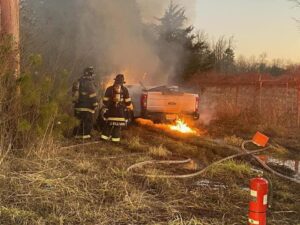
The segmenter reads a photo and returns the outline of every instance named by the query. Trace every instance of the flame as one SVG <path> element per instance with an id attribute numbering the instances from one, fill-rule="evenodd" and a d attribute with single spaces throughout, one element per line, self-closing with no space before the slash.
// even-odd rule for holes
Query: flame
<path id="1" fill-rule="evenodd" d="M 175 125 L 163 124 L 154 124 L 153 121 L 145 119 L 139 118 L 135 121 L 140 125 L 148 127 L 151 127 L 162 130 L 166 132 L 177 132 L 183 134 L 188 134 L 197 135 L 197 136 L 202 134 L 202 131 L 195 129 L 190 128 L 184 121 L 185 120 L 180 119 L 176 120 Z"/>
<path id="2" fill-rule="evenodd" d="M 196 131 L 189 127 L 183 120 L 179 119 L 177 121 L 176 119 L 176 124 L 174 125 L 169 125 L 169 128 L 174 131 L 176 131 L 187 134 L 196 134 Z"/>
<path id="3" fill-rule="evenodd" d="M 115 71 L 109 74 L 106 74 L 106 75 L 101 84 L 105 89 L 112 85 L 117 74 L 124 74 L 125 78 L 126 84 L 138 84 L 140 81 L 143 82 L 147 81 L 148 76 L 147 72 L 140 72 L 130 68 L 125 68 L 118 71 Z"/>

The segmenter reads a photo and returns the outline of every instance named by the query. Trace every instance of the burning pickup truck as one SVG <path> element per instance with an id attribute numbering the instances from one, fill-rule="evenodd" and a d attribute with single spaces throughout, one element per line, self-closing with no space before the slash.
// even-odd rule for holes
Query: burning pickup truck
<path id="1" fill-rule="evenodd" d="M 130 93 L 134 107 L 133 113 L 135 118 L 142 118 L 149 119 L 153 121 L 158 123 L 163 122 L 175 121 L 179 118 L 190 118 L 194 120 L 199 120 L 199 95 L 194 93 L 186 92 L 182 90 L 177 86 L 161 86 L 149 88 L 146 88 L 140 85 L 126 85 Z"/>

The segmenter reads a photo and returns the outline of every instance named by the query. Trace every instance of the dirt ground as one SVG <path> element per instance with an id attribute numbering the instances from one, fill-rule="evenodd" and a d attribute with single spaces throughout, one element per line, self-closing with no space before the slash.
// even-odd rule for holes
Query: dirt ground
<path id="1" fill-rule="evenodd" d="M 134 163 L 155 159 L 183 158 L 187 157 L 192 158 L 194 162 L 181 166 L 156 166 L 150 165 L 135 171 L 142 174 L 190 174 L 221 158 L 238 153 L 222 143 L 226 142 L 237 146 L 242 139 L 230 136 L 211 140 L 211 136 L 192 136 L 166 132 L 159 129 L 142 126 L 134 126 L 123 132 L 123 140 L 119 145 L 100 141 L 94 144 L 74 146 L 70 148 L 62 148 L 58 144 L 50 142 L 40 148 L 23 151 L 17 151 L 2 162 L 0 169 L 0 224 L 6 225 L 15 224 L 111 224 L 176 224 L 180 225 L 237 224 L 247 224 L 247 216 L 249 197 L 248 183 L 250 179 L 258 175 L 252 168 L 260 169 L 249 156 L 228 161 L 213 167 L 201 176 L 190 179 L 177 179 L 147 178 L 135 175 L 125 170 Z M 271 175 L 266 172 L 263 174 L 272 182 L 272 206 L 268 213 L 268 224 L 277 225 L 300 225 L 300 189 L 299 185 Z M 300 148 L 293 144 L 294 155 L 299 155 Z M 73 145 L 74 141 L 62 143 L 65 146 Z M 95 132 L 94 137 L 97 142 L 100 134 Z M 281 152 L 278 148 L 273 151 Z"/>

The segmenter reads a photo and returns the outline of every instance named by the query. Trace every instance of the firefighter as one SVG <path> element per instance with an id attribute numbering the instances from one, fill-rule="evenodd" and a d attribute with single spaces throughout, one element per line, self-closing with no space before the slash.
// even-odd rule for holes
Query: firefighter
<path id="1" fill-rule="evenodd" d="M 74 129 L 74 134 L 76 139 L 87 139 L 91 138 L 91 133 L 93 125 L 93 116 L 98 105 L 97 99 L 96 86 L 94 80 L 94 76 L 95 76 L 93 67 L 89 67 L 85 69 L 84 68 L 84 72 L 81 78 L 79 79 L 73 84 L 72 91 L 74 106 L 74 113 L 76 118 L 80 120 L 80 125 Z"/>
<path id="2" fill-rule="evenodd" d="M 107 109 L 107 112 L 105 113 L 106 123 L 104 130 L 101 136 L 102 140 L 110 140 L 110 138 L 112 142 L 120 142 L 121 134 L 121 128 L 126 126 L 127 120 L 126 122 L 125 113 L 126 109 L 131 106 L 131 99 L 127 88 L 123 86 L 125 83 L 123 74 L 118 74 L 114 80 L 115 80 L 113 85 L 107 88 L 103 101 L 103 103 Z"/>

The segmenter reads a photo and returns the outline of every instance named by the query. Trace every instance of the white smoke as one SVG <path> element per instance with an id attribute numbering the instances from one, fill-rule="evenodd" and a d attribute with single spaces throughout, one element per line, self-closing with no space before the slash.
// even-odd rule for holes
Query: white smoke
<path id="1" fill-rule="evenodd" d="M 136 83 L 140 81 L 150 84 L 156 83 L 166 83 L 168 77 L 172 71 L 163 71 L 159 55 L 159 51 L 164 51 L 162 46 L 158 46 L 156 42 L 157 38 L 157 34 L 152 23 L 158 23 L 157 18 L 162 17 L 170 2 L 166 0 L 63 0 L 24 0 L 25 3 L 22 11 L 28 14 L 27 18 L 32 18 L 32 14 L 30 10 L 34 9 L 34 23 L 24 26 L 26 22 L 23 18 L 23 27 L 31 27 L 32 31 L 28 37 L 30 48 L 35 53 L 42 53 L 45 59 L 45 64 L 50 68 L 61 68 L 66 67 L 79 77 L 84 66 L 94 65 L 101 79 L 111 74 L 124 73 L 129 83 Z M 193 19 L 196 0 L 178 0 L 173 3 L 177 3 L 187 8 L 187 16 Z M 171 55 L 175 59 L 169 60 L 171 63 L 178 64 L 177 55 Z M 29 14 L 26 7 L 30 9 Z"/>
<path id="2" fill-rule="evenodd" d="M 82 41 L 88 43 L 84 38 L 89 38 L 89 48 L 93 52 L 89 53 L 94 56 L 100 51 L 103 57 L 99 57 L 96 62 L 97 66 L 103 67 L 109 67 L 107 70 L 114 74 L 119 73 L 125 73 L 127 80 L 132 83 L 137 81 L 150 82 L 156 81 L 161 82 L 165 82 L 164 77 L 159 76 L 160 66 L 160 61 L 158 56 L 156 47 L 153 42 L 155 38 L 150 30 L 145 30 L 145 26 L 142 21 L 138 4 L 133 0 L 123 1 L 125 0 L 115 0 L 111 1 L 103 0 L 87 0 L 84 7 L 84 12 L 81 16 L 80 25 L 82 33 L 93 34 L 88 37 L 84 37 Z M 102 61 L 105 57 L 105 63 Z M 158 78 L 163 78 L 158 80 Z"/>

